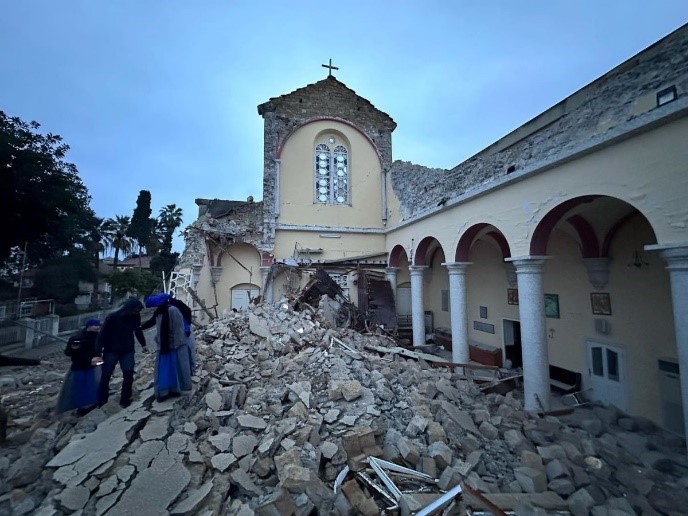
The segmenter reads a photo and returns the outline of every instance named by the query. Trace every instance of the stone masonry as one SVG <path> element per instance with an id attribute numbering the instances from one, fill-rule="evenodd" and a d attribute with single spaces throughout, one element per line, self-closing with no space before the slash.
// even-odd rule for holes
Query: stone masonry
<path id="1" fill-rule="evenodd" d="M 296 90 L 288 94 L 273 98 L 258 106 L 258 112 L 264 119 L 264 164 L 263 191 L 265 235 L 268 244 L 274 243 L 276 216 L 277 159 L 281 148 L 288 137 L 293 131 L 306 122 L 321 119 L 332 119 L 354 124 L 358 128 L 374 143 L 380 156 L 383 174 L 388 173 L 392 160 L 392 149 L 391 134 L 397 125 L 390 116 L 375 108 L 368 100 L 361 97 L 331 75 L 325 79 Z"/>
<path id="2" fill-rule="evenodd" d="M 401 216 L 405 220 L 428 211 L 450 200 L 511 174 L 516 178 L 524 171 L 535 170 L 612 138 L 637 130 L 639 126 L 653 123 L 658 119 L 686 109 L 688 91 L 688 27 L 684 26 L 609 72 L 459 165 L 449 170 L 430 169 L 406 162 L 394 161 L 391 170 L 392 187 L 401 204 Z M 676 86 L 677 100 L 657 108 L 656 93 L 670 86 Z"/>

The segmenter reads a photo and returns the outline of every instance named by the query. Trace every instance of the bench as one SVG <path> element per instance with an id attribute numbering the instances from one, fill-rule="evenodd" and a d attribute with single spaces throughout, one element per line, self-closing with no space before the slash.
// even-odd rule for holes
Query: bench
<path id="1" fill-rule="evenodd" d="M 549 370 L 550 384 L 553 389 L 564 394 L 568 394 L 580 391 L 582 383 L 582 374 L 549 364 Z"/>

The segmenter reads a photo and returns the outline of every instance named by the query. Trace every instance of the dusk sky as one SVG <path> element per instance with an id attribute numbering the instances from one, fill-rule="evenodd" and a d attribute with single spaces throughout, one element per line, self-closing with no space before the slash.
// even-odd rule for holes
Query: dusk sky
<path id="1" fill-rule="evenodd" d="M 250 195 L 262 199 L 263 122 L 256 105 L 326 77 L 328 71 L 320 65 L 332 58 L 337 78 L 393 118 L 399 124 L 393 135 L 393 158 L 432 167 L 451 168 L 687 22 L 688 0 L 479 1 L 421 0 L 331 2 L 268 0 L 0 0 L 0 111 L 42 124 L 41 131 L 59 134 L 71 148 L 66 160 L 75 163 L 92 197 L 92 206 L 98 216 L 132 215 L 139 189 L 151 190 L 154 216 L 162 206 L 173 203 L 184 210 L 184 226 L 197 218 L 196 198 L 244 200 Z M 177 237 L 174 250 L 182 251 L 184 242 Z"/>

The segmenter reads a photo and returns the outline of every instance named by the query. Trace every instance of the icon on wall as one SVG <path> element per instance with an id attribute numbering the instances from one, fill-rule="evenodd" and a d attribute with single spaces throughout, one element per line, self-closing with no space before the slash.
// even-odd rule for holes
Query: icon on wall
<path id="1" fill-rule="evenodd" d="M 610 298 L 610 293 L 591 293 L 591 301 L 592 313 L 596 315 L 612 315 L 611 307 Z"/>

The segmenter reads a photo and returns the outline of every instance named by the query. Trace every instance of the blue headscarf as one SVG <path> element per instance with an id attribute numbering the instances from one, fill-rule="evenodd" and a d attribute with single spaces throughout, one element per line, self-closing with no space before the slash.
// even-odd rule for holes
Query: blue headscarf
<path id="1" fill-rule="evenodd" d="M 151 296 L 146 299 L 145 306 L 149 308 L 152 307 L 158 307 L 169 301 L 172 297 L 168 294 L 163 292 L 163 293 L 156 294 Z"/>
<path id="2" fill-rule="evenodd" d="M 89 319 L 85 322 L 85 327 L 86 329 L 94 326 L 101 326 L 101 324 L 100 320 L 93 318 Z"/>

